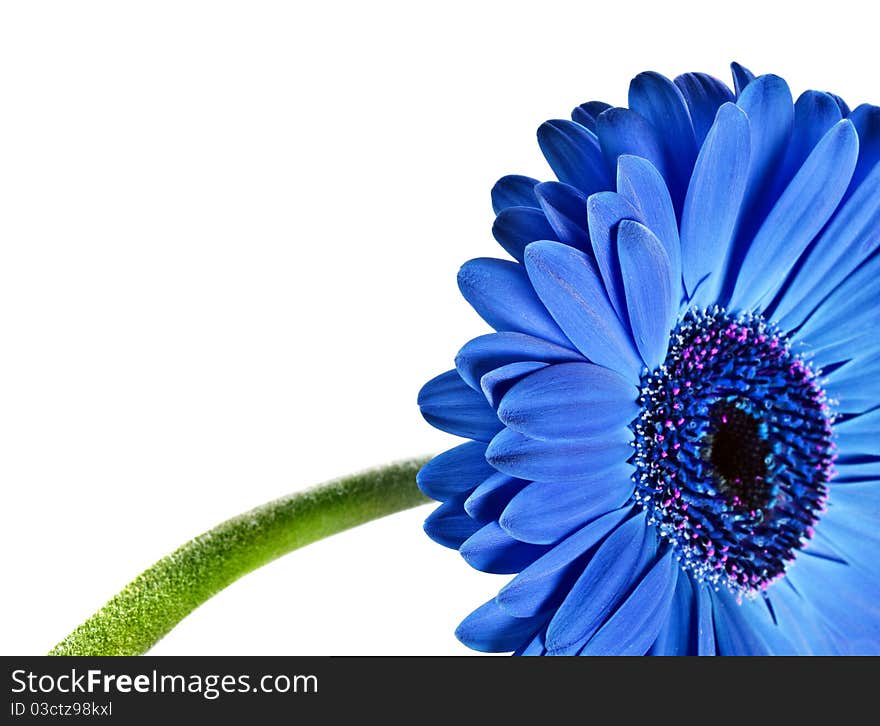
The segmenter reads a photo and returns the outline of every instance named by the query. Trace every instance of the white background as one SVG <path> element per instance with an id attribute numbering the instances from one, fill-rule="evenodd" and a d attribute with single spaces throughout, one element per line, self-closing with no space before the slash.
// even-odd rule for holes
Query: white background
<path id="1" fill-rule="evenodd" d="M 710 72 L 727 80 L 729 60 L 786 76 L 796 94 L 808 87 L 838 91 L 853 104 L 879 97 L 874 22 L 841 6 L 781 8 L 768 3 L 501 2 L 436 3 L 154 2 L 5 2 L 0 13 L 0 481 L 2 487 L 0 649 L 7 654 L 42 654 L 137 573 L 187 539 L 238 512 L 298 488 L 402 457 L 442 450 L 456 442 L 423 423 L 414 402 L 421 383 L 449 367 L 459 346 L 485 328 L 457 294 L 455 271 L 469 257 L 501 254 L 491 236 L 490 187 L 505 172 L 549 177 L 533 136 L 538 124 L 592 98 L 624 105 L 629 78 L 642 70 Z M 155 654 L 464 654 L 452 633 L 459 619 L 491 596 L 504 579 L 474 572 L 454 553 L 430 542 L 420 529 L 427 507 L 373 523 L 301 550 L 237 582 L 192 615 L 155 648 Z"/>

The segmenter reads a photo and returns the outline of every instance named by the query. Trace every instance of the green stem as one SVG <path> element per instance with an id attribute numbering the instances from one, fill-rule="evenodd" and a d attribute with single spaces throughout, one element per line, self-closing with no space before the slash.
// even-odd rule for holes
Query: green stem
<path id="1" fill-rule="evenodd" d="M 393 464 L 345 478 L 273 501 L 226 521 L 183 545 L 142 573 L 98 611 L 53 648 L 48 655 L 138 655 L 144 653 L 193 610 L 240 577 L 291 551 L 320 539 L 383 516 L 428 502 L 415 485 L 415 475 L 426 460 L 412 460 Z"/>

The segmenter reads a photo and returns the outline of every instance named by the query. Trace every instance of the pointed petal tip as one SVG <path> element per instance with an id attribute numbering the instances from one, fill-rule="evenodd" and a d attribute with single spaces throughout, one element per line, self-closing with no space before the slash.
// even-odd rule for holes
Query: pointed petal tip
<path id="1" fill-rule="evenodd" d="M 734 61 L 730 66 L 733 79 L 735 92 L 737 97 L 741 95 L 744 89 L 755 79 L 755 75 L 749 69 Z"/>
<path id="2" fill-rule="evenodd" d="M 513 652 L 531 640 L 542 625 L 541 618 L 519 618 L 513 617 L 503 611 L 493 598 L 475 610 L 464 619 L 456 629 L 455 635 L 458 640 L 468 647 L 481 652 Z"/>
<path id="3" fill-rule="evenodd" d="M 491 189 L 491 200 L 493 209 L 496 214 L 511 206 L 521 206 L 536 207 L 536 202 L 533 192 L 534 187 L 540 181 L 524 175 L 512 174 L 501 177 Z"/>
<path id="4" fill-rule="evenodd" d="M 545 257 L 549 253 L 551 253 L 559 247 L 562 243 L 548 240 L 539 240 L 533 242 L 526 246 L 524 256 L 525 263 L 528 269 L 529 264 L 534 264 Z"/>
<path id="5" fill-rule="evenodd" d="M 596 128 L 596 119 L 603 111 L 609 108 L 609 104 L 599 101 L 591 101 L 581 104 L 572 110 L 571 119 L 576 122 L 595 132 Z"/>
<path id="6" fill-rule="evenodd" d="M 647 70 L 639 73 L 631 79 L 630 86 L 637 85 L 641 83 L 648 82 L 654 83 L 658 81 L 666 83 L 671 83 L 672 81 L 660 72 L 652 70 Z"/>
<path id="7" fill-rule="evenodd" d="M 423 529 L 426 535 L 434 542 L 450 549 L 457 549 L 480 528 L 479 524 L 470 519 L 461 508 L 460 500 L 444 503 L 437 507 L 423 522 Z"/>
<path id="8" fill-rule="evenodd" d="M 633 154 L 621 154 L 617 160 L 617 167 L 618 175 L 624 172 L 629 172 L 634 169 L 641 169 L 651 167 L 656 173 L 657 169 L 649 160 Z"/>
<path id="9" fill-rule="evenodd" d="M 597 138 L 593 131 L 577 122 L 560 119 L 554 119 L 543 123 L 537 130 L 537 139 L 542 153 L 559 180 L 577 188 L 586 194 L 608 186 L 607 171 Z"/>

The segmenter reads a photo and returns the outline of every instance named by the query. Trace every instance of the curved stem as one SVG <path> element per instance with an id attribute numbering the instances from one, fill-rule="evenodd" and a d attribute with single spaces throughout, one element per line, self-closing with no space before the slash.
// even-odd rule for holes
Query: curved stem
<path id="1" fill-rule="evenodd" d="M 396 463 L 351 476 L 272 501 L 224 522 L 185 544 L 146 570 L 50 651 L 49 655 L 136 655 L 144 653 L 186 616 L 209 598 L 242 576 L 291 551 L 325 537 L 380 517 L 428 502 L 416 486 L 415 475 L 427 459 Z"/>

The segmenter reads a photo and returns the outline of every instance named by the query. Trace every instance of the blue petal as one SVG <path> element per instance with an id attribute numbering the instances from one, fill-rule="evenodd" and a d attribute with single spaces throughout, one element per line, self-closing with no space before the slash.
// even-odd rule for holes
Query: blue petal
<path id="1" fill-rule="evenodd" d="M 806 91 L 798 98 L 794 108 L 794 119 L 791 138 L 782 164 L 777 176 L 776 189 L 780 191 L 785 188 L 806 160 L 814 148 L 830 129 L 843 118 L 838 103 L 830 94 L 814 91 Z"/>
<path id="2" fill-rule="evenodd" d="M 546 655 L 546 650 L 544 646 L 544 640 L 543 633 L 539 631 L 539 633 L 530 641 L 515 652 L 514 655 L 521 656 L 542 656 Z"/>
<path id="3" fill-rule="evenodd" d="M 618 250 L 630 324 L 636 345 L 648 368 L 652 370 L 665 360 L 670 334 L 677 313 L 678 283 L 673 278 L 669 259 L 661 242 L 645 226 L 630 220 L 623 220 L 620 224 L 618 234 Z"/>
<path id="4" fill-rule="evenodd" d="M 464 510 L 475 521 L 484 524 L 497 519 L 515 495 L 531 482 L 525 481 L 496 472 L 476 487 L 464 503 Z"/>
<path id="5" fill-rule="evenodd" d="M 487 403 L 484 397 L 468 386 L 461 378 L 456 371 L 452 370 L 435 377 L 423 386 L 418 396 L 418 404 L 424 419 L 433 426 L 451 434 L 480 441 L 489 441 L 502 427 L 494 411 Z"/>
<path id="6" fill-rule="evenodd" d="M 853 365 L 869 365 L 880 353 L 880 342 L 875 336 L 866 337 L 864 333 L 866 324 L 864 317 L 857 321 L 848 321 L 842 315 L 837 318 L 841 326 L 840 330 L 836 332 L 829 326 L 821 331 L 821 335 L 812 336 L 808 329 L 805 333 L 803 328 L 796 334 L 801 340 L 801 344 L 811 358 L 815 368 L 825 368 L 846 361 L 851 361 Z M 877 397 L 870 397 L 868 404 L 863 408 L 858 408 L 856 399 L 850 397 L 846 402 L 846 407 L 841 409 L 841 413 L 856 413 L 865 408 L 873 408 L 877 403 Z M 868 397 L 870 391 L 876 390 L 876 384 L 872 381 L 868 381 L 868 389 L 859 391 L 861 396 Z M 857 310 L 856 306 L 852 306 L 851 311 Z"/>
<path id="7" fill-rule="evenodd" d="M 880 407 L 835 425 L 834 429 L 839 450 L 847 455 L 858 454 L 867 454 L 880 455 Z M 876 403 L 880 406 L 880 400 Z"/>
<path id="8" fill-rule="evenodd" d="M 834 99 L 837 104 L 843 118 L 845 118 L 849 116 L 851 112 L 850 108 L 844 99 L 838 95 L 833 93 L 828 93 Z"/>
<path id="9" fill-rule="evenodd" d="M 839 637 L 820 619 L 812 608 L 806 607 L 801 597 L 793 589 L 788 581 L 783 581 L 771 591 L 772 604 L 780 629 L 798 653 L 813 655 L 842 655 L 844 651 L 839 644 Z"/>
<path id="10" fill-rule="evenodd" d="M 669 259 L 672 279 L 677 281 L 676 293 L 678 297 L 681 284 L 681 246 L 676 215 L 665 181 L 658 170 L 647 160 L 632 156 L 622 156 L 618 159 L 617 182 L 617 193 L 630 203 L 638 212 L 638 216 L 662 243 Z"/>
<path id="11" fill-rule="evenodd" d="M 848 559 L 832 541 L 825 535 L 825 528 L 827 523 L 823 520 L 822 531 L 814 532 L 812 537 L 804 546 L 803 551 L 812 556 L 817 556 L 836 561 L 844 564 L 848 564 Z"/>
<path id="12" fill-rule="evenodd" d="M 649 571 L 624 602 L 587 643 L 581 651 L 581 655 L 644 655 L 655 641 L 669 614 L 677 581 L 676 571 L 677 565 L 673 557 L 673 550 L 670 546 L 666 552 Z"/>
<path id="13" fill-rule="evenodd" d="M 854 125 L 859 135 L 860 148 L 859 159 L 851 184 L 849 193 L 852 193 L 875 168 L 880 161 L 880 107 L 863 103 L 850 114 L 849 119 Z"/>
<path id="14" fill-rule="evenodd" d="M 786 82 L 777 76 L 767 75 L 759 77 L 747 86 L 736 104 L 747 114 L 750 124 L 750 169 L 737 237 L 727 272 L 735 274 L 753 238 L 776 198 L 772 193 L 775 176 L 789 142 L 794 113 L 792 97 Z M 727 287 L 733 284 L 733 280 L 727 279 Z"/>
<path id="15" fill-rule="evenodd" d="M 775 610 L 775 604 L 774 589 L 765 592 L 762 596 L 749 599 L 744 598 L 740 608 L 744 620 L 754 629 L 769 651 L 775 655 L 802 655 L 807 654 L 802 650 L 798 650 L 789 638 L 788 633 L 792 632 L 792 627 L 782 628 L 778 623 L 778 616 Z"/>
<path id="16" fill-rule="evenodd" d="M 728 599 L 738 610 L 741 622 L 748 628 L 752 638 L 762 643 L 765 650 L 774 655 L 803 655 L 789 638 L 789 634 L 796 631 L 792 626 L 783 628 L 779 626 L 777 613 L 775 607 L 774 589 L 764 593 L 761 597 L 749 598 L 743 598 L 742 603 L 736 604 L 733 594 L 726 593 Z M 718 620 L 716 619 L 716 633 L 718 626 Z"/>
<path id="17" fill-rule="evenodd" d="M 841 633 L 843 637 L 840 641 L 847 649 L 847 654 L 877 654 L 880 650 L 880 610 L 876 601 L 872 601 L 865 589 L 865 582 L 859 571 L 849 566 L 815 557 L 799 556 L 787 569 L 787 579 L 809 607 L 817 613 L 829 627 Z"/>
<path id="18" fill-rule="evenodd" d="M 503 398 L 498 408 L 498 417 L 509 428 L 534 438 L 548 439 L 567 438 L 585 438 L 600 435 L 609 428 L 619 428 L 628 425 L 638 414 L 639 408 L 636 402 L 639 392 L 636 386 L 614 371 L 586 362 L 574 362 L 548 366 L 528 376 L 513 386 Z"/>
<path id="19" fill-rule="evenodd" d="M 699 305 L 707 305 L 713 302 L 723 280 L 723 267 L 735 236 L 749 172 L 750 146 L 749 120 L 738 107 L 732 104 L 725 104 L 720 108 L 697 159 L 684 204 L 681 226 L 682 273 L 686 289 L 691 296 L 700 287 Z"/>
<path id="20" fill-rule="evenodd" d="M 558 604 L 567 593 L 570 586 L 578 576 L 582 564 L 579 560 L 619 525 L 630 513 L 632 508 L 626 507 L 605 514 L 562 541 L 524 570 L 498 592 L 496 600 L 505 611 L 517 617 L 529 617 L 545 612 Z"/>
<path id="21" fill-rule="evenodd" d="M 880 476 L 869 480 L 858 482 L 833 481 L 829 505 L 818 526 L 815 537 L 820 540 L 820 546 L 840 555 L 829 559 L 846 562 L 870 575 L 874 581 L 874 590 L 879 594 L 877 582 L 880 577 L 880 560 L 874 554 L 880 545 L 880 530 L 876 525 L 880 512 Z M 813 552 L 815 548 L 811 547 L 804 551 Z"/>
<path id="22" fill-rule="evenodd" d="M 510 535 L 522 541 L 538 544 L 548 544 L 556 542 L 587 523 L 626 504 L 633 491 L 632 466 L 628 464 L 620 464 L 613 469 L 583 482 L 548 481 L 531 483 L 516 494 L 511 500 L 500 516 L 499 523 Z"/>
<path id="23" fill-rule="evenodd" d="M 643 116 L 658 130 L 662 130 L 661 141 L 664 147 L 667 167 L 670 180 L 670 191 L 676 208 L 680 209 L 697 152 L 696 137 L 686 101 L 678 87 L 670 80 L 655 72 L 640 73 L 631 82 L 629 92 L 629 107 Z"/>
<path id="24" fill-rule="evenodd" d="M 616 240 L 617 226 L 622 219 L 642 221 L 636 208 L 621 195 L 613 192 L 602 192 L 590 196 L 587 205 L 588 221 L 592 248 L 607 294 L 617 316 L 626 326 L 628 322 L 625 295 L 621 275 Z"/>
<path id="25" fill-rule="evenodd" d="M 772 654 L 767 644 L 760 635 L 757 629 L 753 627 L 743 615 L 740 607 L 736 602 L 733 595 L 724 590 L 712 593 L 713 613 L 715 625 L 715 634 L 717 646 L 717 654 L 725 656 L 749 656 L 768 655 Z"/>
<path id="26" fill-rule="evenodd" d="M 880 353 L 880 336 L 865 334 L 876 323 L 880 296 L 880 256 L 875 255 L 835 290 L 797 332 L 796 336 L 814 356 L 820 366 L 852 358 L 870 359 Z"/>
<path id="27" fill-rule="evenodd" d="M 480 528 L 480 524 L 472 520 L 465 512 L 462 507 L 462 498 L 456 498 L 443 503 L 428 516 L 424 523 L 424 530 L 431 539 L 441 545 L 453 549 L 457 549 Z"/>
<path id="28" fill-rule="evenodd" d="M 709 130 L 713 123 L 719 107 L 726 102 L 735 102 L 735 97 L 726 84 L 713 77 L 703 73 L 687 73 L 677 77 L 674 81 L 684 97 L 693 123 L 697 146 L 701 146 Z"/>
<path id="29" fill-rule="evenodd" d="M 616 168 L 618 156 L 631 155 L 644 158 L 661 171 L 667 170 L 662 143 L 657 131 L 641 114 L 626 108 L 611 108 L 601 114 L 597 120 L 596 132 L 604 156 L 612 169 Z"/>
<path id="30" fill-rule="evenodd" d="M 736 104 L 747 114 L 750 121 L 752 154 L 753 160 L 751 178 L 753 182 L 759 182 L 775 172 L 773 161 L 779 159 L 786 150 L 790 138 L 794 115 L 793 100 L 787 84 L 782 78 L 768 73 L 757 78 L 744 89 Z"/>
<path id="31" fill-rule="evenodd" d="M 630 457 L 632 453 L 630 443 L 633 433 L 627 428 L 621 428 L 611 431 L 603 432 L 602 436 L 591 440 L 557 441 L 535 440 L 505 428 L 495 436 L 486 452 L 487 460 L 497 469 L 512 476 L 533 481 L 542 480 L 582 480 L 609 469 Z"/>
<path id="32" fill-rule="evenodd" d="M 847 483 L 839 481 L 833 483 L 827 512 L 823 515 L 813 539 L 804 551 L 808 554 L 817 554 L 829 560 L 850 565 L 850 569 L 845 574 L 853 573 L 863 594 L 873 593 L 871 599 L 880 600 L 880 561 L 874 554 L 880 546 L 880 533 L 876 525 L 880 512 L 880 487 L 876 478 L 872 481 Z M 814 540 L 818 540 L 818 548 L 814 544 Z M 833 553 L 831 557 L 826 556 L 828 552 Z"/>
<path id="33" fill-rule="evenodd" d="M 639 569 L 648 534 L 645 513 L 640 513 L 617 528 L 602 544 L 591 559 L 548 625 L 546 640 L 547 650 L 552 654 L 577 652 L 586 641 L 595 634 L 629 594 L 640 575 Z"/>
<path id="34" fill-rule="evenodd" d="M 483 375 L 480 381 L 480 387 L 488 402 L 493 407 L 497 407 L 504 396 L 514 385 L 528 375 L 548 366 L 547 363 L 535 361 L 525 361 L 504 365 Z"/>
<path id="35" fill-rule="evenodd" d="M 714 617 L 710 589 L 705 585 L 701 583 L 695 585 L 697 600 L 697 654 L 701 656 L 711 656 L 716 654 L 715 630 Z"/>
<path id="36" fill-rule="evenodd" d="M 851 413 L 860 412 L 875 406 L 880 399 L 880 355 L 865 359 L 853 360 L 838 368 L 825 378 L 824 387 L 827 393 L 834 399 L 838 401 L 837 409 L 844 413 Z"/>
<path id="37" fill-rule="evenodd" d="M 629 375 L 636 381 L 641 368 L 641 362 L 628 333 L 617 317 L 609 300 L 594 260 L 583 253 L 560 243 L 548 242 L 535 242 L 526 249 L 526 269 L 536 292 L 560 327 L 571 336 L 571 342 L 591 361 Z"/>
<path id="38" fill-rule="evenodd" d="M 590 248 L 590 244 L 587 229 L 586 197 L 573 187 L 560 182 L 546 182 L 536 187 L 536 193 L 544 213 L 554 232 L 553 236 L 545 236 L 539 239 L 557 240 L 587 252 Z"/>
<path id="39" fill-rule="evenodd" d="M 417 483 L 422 492 L 434 499 L 443 501 L 470 491 L 495 471 L 485 460 L 486 444 L 471 441 L 460 445 L 436 456 L 423 466 L 416 476 Z"/>
<path id="40" fill-rule="evenodd" d="M 502 611 L 494 600 L 490 600 L 472 613 L 459 625 L 455 633 L 457 638 L 468 647 L 483 652 L 508 652 L 513 651 L 530 641 L 543 624 L 543 618 L 515 618 Z"/>
<path id="41" fill-rule="evenodd" d="M 650 650 L 650 655 L 663 656 L 685 656 L 697 654 L 697 634 L 696 595 L 689 576 L 679 568 L 675 576 L 676 580 L 674 595 L 667 619 L 661 628 L 653 645 Z"/>
<path id="42" fill-rule="evenodd" d="M 538 208 L 538 203 L 534 193 L 534 187 L 540 182 L 530 177 L 521 175 L 507 175 L 498 180 L 491 191 L 492 208 L 497 215 L 505 208 L 517 206 Z"/>
<path id="43" fill-rule="evenodd" d="M 880 164 L 857 189 L 853 195 L 840 206 L 828 224 L 805 255 L 803 263 L 780 294 L 780 300 L 774 310 L 774 316 L 784 328 L 791 329 L 797 327 L 835 287 L 839 284 L 880 246 Z"/>
<path id="44" fill-rule="evenodd" d="M 857 455 L 842 454 L 836 461 L 836 477 L 832 482 L 837 485 L 847 484 L 846 488 L 838 486 L 835 490 L 848 492 L 852 489 L 861 489 L 853 485 L 869 486 L 880 480 L 880 456 L 871 454 Z M 880 518 L 880 511 L 877 511 L 877 505 L 880 500 L 880 488 L 869 487 L 873 490 L 874 497 L 866 498 L 863 491 L 861 494 L 866 500 L 862 502 L 862 506 L 870 505 L 873 511 L 868 512 L 858 509 L 848 512 L 852 516 L 857 519 L 875 514 Z M 835 505 L 839 508 L 840 502 L 836 500 Z"/>
<path id="45" fill-rule="evenodd" d="M 557 240 L 556 234 L 541 209 L 521 206 L 512 206 L 501 211 L 495 219 L 492 229 L 492 234 L 501 247 L 517 260 L 521 262 L 523 258 L 525 246 L 534 241 L 544 239 Z"/>
<path id="46" fill-rule="evenodd" d="M 564 346 L 570 345 L 568 340 L 547 312 L 535 293 L 523 268 L 518 263 L 488 258 L 478 258 L 465 263 L 458 274 L 458 284 L 463 296 L 489 325 L 499 331 L 523 332 Z"/>
<path id="47" fill-rule="evenodd" d="M 549 363 L 583 360 L 579 354 L 569 349 L 558 346 L 541 339 L 519 333 L 505 332 L 484 335 L 469 341 L 458 353 L 455 360 L 456 368 L 463 379 L 473 388 L 480 389 L 480 379 L 491 371 L 511 363 L 530 361 L 539 361 Z"/>
<path id="48" fill-rule="evenodd" d="M 848 186 L 856 163 L 858 151 L 858 138 L 852 123 L 844 119 L 834 126 L 817 145 L 772 209 L 748 249 L 738 275 L 730 303 L 733 308 L 754 308 L 763 300 L 777 291 L 802 253 L 832 215 Z"/>
<path id="49" fill-rule="evenodd" d="M 510 574 L 519 572 L 548 551 L 548 547 L 535 545 L 521 542 L 511 537 L 495 522 L 489 522 L 462 543 L 459 549 L 461 555 L 470 566 L 484 572 L 495 574 Z"/>
<path id="50" fill-rule="evenodd" d="M 872 480 L 880 479 L 880 457 L 868 455 L 858 457 L 854 457 L 848 461 L 846 456 L 840 457 L 836 463 L 837 476 L 836 483 L 853 482 L 861 482 Z"/>
<path id="51" fill-rule="evenodd" d="M 735 92 L 738 99 L 744 90 L 751 82 L 755 80 L 755 75 L 748 69 L 734 61 L 731 65 L 732 74 L 734 82 Z"/>
<path id="52" fill-rule="evenodd" d="M 611 107 L 609 104 L 598 101 L 592 101 L 580 105 L 573 110 L 571 115 L 572 120 L 580 124 L 595 133 L 597 119 L 600 114 Z"/>
<path id="53" fill-rule="evenodd" d="M 610 180 L 597 138 L 591 131 L 577 123 L 565 120 L 547 121 L 538 128 L 538 142 L 545 157 L 559 180 L 577 188 L 586 195 L 610 187 Z"/>

